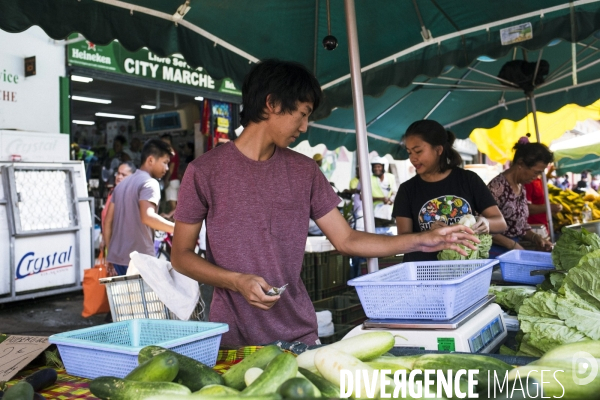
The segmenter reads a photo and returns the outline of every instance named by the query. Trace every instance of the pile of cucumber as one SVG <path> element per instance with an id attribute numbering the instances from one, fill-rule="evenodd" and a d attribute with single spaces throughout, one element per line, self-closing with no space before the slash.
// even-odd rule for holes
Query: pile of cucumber
<path id="1" fill-rule="evenodd" d="M 493 357 L 475 354 L 428 354 L 396 357 L 387 352 L 395 345 L 395 338 L 390 332 L 379 331 L 367 333 L 302 353 L 297 357 L 273 345 L 264 347 L 234 365 L 222 375 L 210 368 L 190 358 L 157 346 L 147 346 L 138 354 L 139 365 L 123 379 L 111 377 L 100 377 L 91 382 L 89 390 L 100 399 L 127 400 L 227 399 L 240 398 L 248 400 L 263 400 L 297 398 L 340 398 L 341 371 L 359 372 L 372 376 L 375 369 L 393 375 L 398 371 L 405 371 L 407 377 L 412 370 L 433 370 L 445 372 L 461 370 L 478 370 L 476 391 L 480 394 L 479 398 L 488 398 L 488 387 L 494 384 L 488 381 L 489 376 L 507 377 L 509 385 L 504 385 L 504 392 L 499 390 L 493 398 L 513 398 L 514 393 L 505 391 L 517 387 L 533 391 L 539 388 L 546 377 L 529 373 L 533 368 L 548 370 L 559 368 L 571 373 L 567 367 L 571 356 L 583 346 L 597 358 L 600 353 L 600 341 L 580 342 L 550 352 L 548 359 L 542 359 L 527 366 L 517 368 Z M 586 387 L 578 386 L 569 381 L 566 376 L 563 385 L 545 386 L 545 395 L 573 399 L 588 399 L 600 393 L 600 378 Z M 466 394 L 468 382 L 460 380 L 460 391 Z M 366 396 L 363 390 L 362 396 L 355 392 L 350 395 L 356 398 Z M 378 385 L 373 392 L 380 395 L 381 389 Z M 542 398 L 540 392 L 535 396 L 520 398 Z M 386 393 L 391 394 L 394 389 L 385 387 Z M 526 380 L 528 375 L 539 380 Z"/>
<path id="2" fill-rule="evenodd" d="M 55 384 L 57 380 L 57 372 L 52 368 L 44 368 L 37 371 L 15 384 L 7 388 L 5 392 L 0 391 L 0 399 L 5 400 L 42 400 L 46 398 L 38 393 L 38 392 Z"/>

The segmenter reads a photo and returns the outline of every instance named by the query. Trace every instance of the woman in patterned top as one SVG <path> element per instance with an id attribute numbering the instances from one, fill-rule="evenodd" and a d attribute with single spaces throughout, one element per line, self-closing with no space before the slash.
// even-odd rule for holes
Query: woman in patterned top
<path id="1" fill-rule="evenodd" d="M 532 242 L 541 250 L 550 251 L 553 244 L 532 231 L 527 221 L 529 214 L 525 189 L 523 185 L 529 183 L 542 174 L 547 167 L 553 160 L 553 153 L 542 143 L 529 143 L 528 138 L 524 137 L 514 146 L 515 154 L 510 167 L 489 182 L 488 186 L 498 205 L 507 224 L 505 233 L 493 235 L 493 245 L 490 251 L 490 258 L 514 249 L 524 249 L 518 242 L 522 239 Z"/>

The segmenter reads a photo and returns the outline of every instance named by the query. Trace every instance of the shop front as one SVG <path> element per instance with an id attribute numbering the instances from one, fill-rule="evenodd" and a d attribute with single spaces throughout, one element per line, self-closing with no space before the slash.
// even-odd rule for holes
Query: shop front
<path id="1" fill-rule="evenodd" d="M 75 35 L 67 43 L 67 72 L 70 77 L 71 142 L 76 144 L 88 156 L 86 162 L 91 191 L 97 202 L 96 215 L 100 215 L 100 211 L 107 193 L 112 185 L 115 166 L 121 161 L 131 160 L 135 164 L 139 164 L 139 153 L 144 141 L 168 134 L 180 160 L 178 171 L 171 171 L 181 177 L 187 163 L 208 150 L 235 137 L 234 128 L 238 126 L 238 117 L 241 92 L 230 79 L 215 80 L 202 68 L 192 69 L 180 55 L 159 56 L 146 49 L 133 52 L 127 51 L 117 41 L 105 46 L 97 45 Z M 115 138 L 123 142 L 123 149 L 115 145 Z"/>

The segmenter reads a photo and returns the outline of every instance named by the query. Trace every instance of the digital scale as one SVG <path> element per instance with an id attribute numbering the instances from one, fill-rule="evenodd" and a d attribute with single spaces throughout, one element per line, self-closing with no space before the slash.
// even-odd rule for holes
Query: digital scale
<path id="1" fill-rule="evenodd" d="M 381 331 L 388 331 L 396 336 L 395 347 L 412 348 L 419 350 L 426 350 L 475 353 L 490 353 L 499 348 L 507 336 L 507 329 L 500 306 L 494 303 L 495 296 L 487 295 L 475 304 L 452 319 L 444 320 L 394 319 L 369 319 L 349 332 L 344 339 L 376 330 Z"/>

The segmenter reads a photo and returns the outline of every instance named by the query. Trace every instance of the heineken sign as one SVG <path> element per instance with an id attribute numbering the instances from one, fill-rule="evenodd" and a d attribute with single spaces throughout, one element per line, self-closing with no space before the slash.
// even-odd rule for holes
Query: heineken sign
<path id="1" fill-rule="evenodd" d="M 105 46 L 98 46 L 86 40 L 68 45 L 68 65 L 87 67 L 116 73 L 183 85 L 190 87 L 195 87 L 211 91 L 241 96 L 241 92 L 230 79 L 226 78 L 220 81 L 216 81 L 211 77 L 200 67 L 194 69 L 189 66 L 181 55 L 174 55 L 167 57 L 160 57 L 145 49 L 134 52 L 130 52 L 123 48 L 117 41 Z"/>

